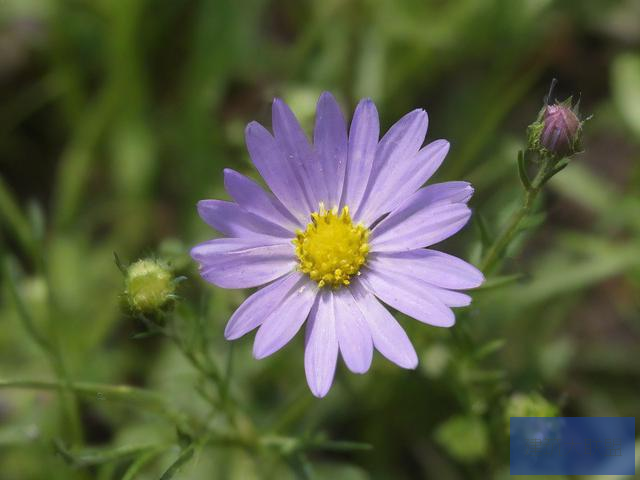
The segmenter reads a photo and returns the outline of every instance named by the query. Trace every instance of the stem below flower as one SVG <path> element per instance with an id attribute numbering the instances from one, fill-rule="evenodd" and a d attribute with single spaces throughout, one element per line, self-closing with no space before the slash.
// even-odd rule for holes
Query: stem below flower
<path id="1" fill-rule="evenodd" d="M 495 267 L 505 250 L 519 231 L 519 227 L 522 221 L 530 214 L 537 196 L 544 185 L 556 172 L 555 167 L 559 164 L 557 157 L 545 157 L 542 166 L 538 171 L 535 177 L 525 192 L 523 203 L 518 210 L 511 215 L 506 225 L 488 249 L 480 265 L 480 270 L 489 275 Z"/>

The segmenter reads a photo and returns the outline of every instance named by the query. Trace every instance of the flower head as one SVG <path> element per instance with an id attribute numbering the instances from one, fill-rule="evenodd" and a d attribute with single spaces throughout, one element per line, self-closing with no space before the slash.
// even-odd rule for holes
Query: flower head
<path id="1" fill-rule="evenodd" d="M 422 147 L 427 129 L 427 113 L 416 109 L 399 120 L 380 140 L 378 113 L 372 101 L 366 98 L 358 104 L 349 129 L 333 95 L 324 92 L 318 101 L 313 143 L 309 141 L 287 104 L 276 98 L 273 105 L 273 135 L 255 121 L 246 127 L 246 140 L 251 159 L 272 193 L 238 172 L 228 169 L 224 171 L 225 188 L 234 201 L 204 200 L 198 203 L 199 214 L 208 224 L 226 236 L 196 245 L 191 252 L 204 279 L 226 289 L 264 286 L 250 296 L 231 317 L 225 329 L 226 339 L 234 340 L 257 328 L 253 351 L 255 358 L 267 357 L 288 343 L 306 322 L 305 369 L 309 387 L 316 396 L 323 397 L 331 387 L 339 353 L 351 371 L 364 374 L 370 367 L 374 347 L 385 357 L 404 368 L 415 368 L 419 359 L 406 333 L 380 301 L 422 322 L 448 328 L 456 322 L 451 307 L 468 306 L 471 297 L 456 290 L 478 287 L 484 277 L 475 267 L 455 257 L 427 248 L 458 232 L 472 215 L 466 204 L 474 191 L 467 182 L 448 182 L 421 187 L 439 167 L 449 150 L 449 143 L 440 139 Z"/>

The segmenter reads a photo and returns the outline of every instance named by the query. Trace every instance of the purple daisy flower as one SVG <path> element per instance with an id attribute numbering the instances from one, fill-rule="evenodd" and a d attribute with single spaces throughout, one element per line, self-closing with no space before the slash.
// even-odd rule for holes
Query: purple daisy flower
<path id="1" fill-rule="evenodd" d="M 450 328 L 456 320 L 450 307 L 469 306 L 470 296 L 456 291 L 478 287 L 484 280 L 481 272 L 461 259 L 427 248 L 460 231 L 472 214 L 466 204 L 474 191 L 468 182 L 445 182 L 422 187 L 444 160 L 450 144 L 439 139 L 422 147 L 429 123 L 425 110 L 417 109 L 402 117 L 379 141 L 379 120 L 375 105 L 369 98 L 359 101 L 349 131 L 339 107 L 332 94 L 323 93 L 318 101 L 313 143 L 309 142 L 294 114 L 281 99 L 274 100 L 272 112 L 273 135 L 255 121 L 246 127 L 246 142 L 253 163 L 273 193 L 265 192 L 257 183 L 230 168 L 224 171 L 225 188 L 234 201 L 204 200 L 198 203 L 199 214 L 206 223 L 227 237 L 201 243 L 190 252 L 199 265 L 202 278 L 222 288 L 249 288 L 267 284 L 247 298 L 232 316 L 225 329 L 225 337 L 232 341 L 259 327 L 252 351 L 257 360 L 272 354 L 289 342 L 307 320 L 304 363 L 308 385 L 315 396 L 322 397 L 330 390 L 339 352 L 350 371 L 362 374 L 370 368 L 374 347 L 389 360 L 404 368 L 415 369 L 419 358 L 405 332 L 380 301 L 426 324 Z"/>

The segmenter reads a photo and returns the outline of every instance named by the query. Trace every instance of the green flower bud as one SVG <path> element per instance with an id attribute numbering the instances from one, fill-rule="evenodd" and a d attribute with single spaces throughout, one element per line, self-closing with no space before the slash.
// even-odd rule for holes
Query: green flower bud
<path id="1" fill-rule="evenodd" d="M 171 270 L 163 262 L 152 259 L 142 259 L 132 264 L 126 269 L 125 280 L 125 290 L 124 294 L 128 307 L 134 312 L 148 314 L 164 309 L 170 306 L 175 298 L 175 282 Z"/>

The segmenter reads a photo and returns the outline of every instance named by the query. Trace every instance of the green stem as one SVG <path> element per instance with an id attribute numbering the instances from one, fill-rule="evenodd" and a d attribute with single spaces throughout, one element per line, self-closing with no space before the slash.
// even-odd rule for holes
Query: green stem
<path id="1" fill-rule="evenodd" d="M 505 250 L 519 231 L 521 223 L 531 212 L 536 199 L 543 186 L 550 178 L 553 174 L 555 165 L 557 165 L 557 159 L 553 158 L 544 158 L 544 163 L 537 173 L 530 186 L 525 192 L 522 205 L 510 217 L 502 231 L 495 239 L 492 245 L 488 248 L 484 257 L 480 265 L 480 269 L 486 274 L 489 274 L 495 267 Z"/>

